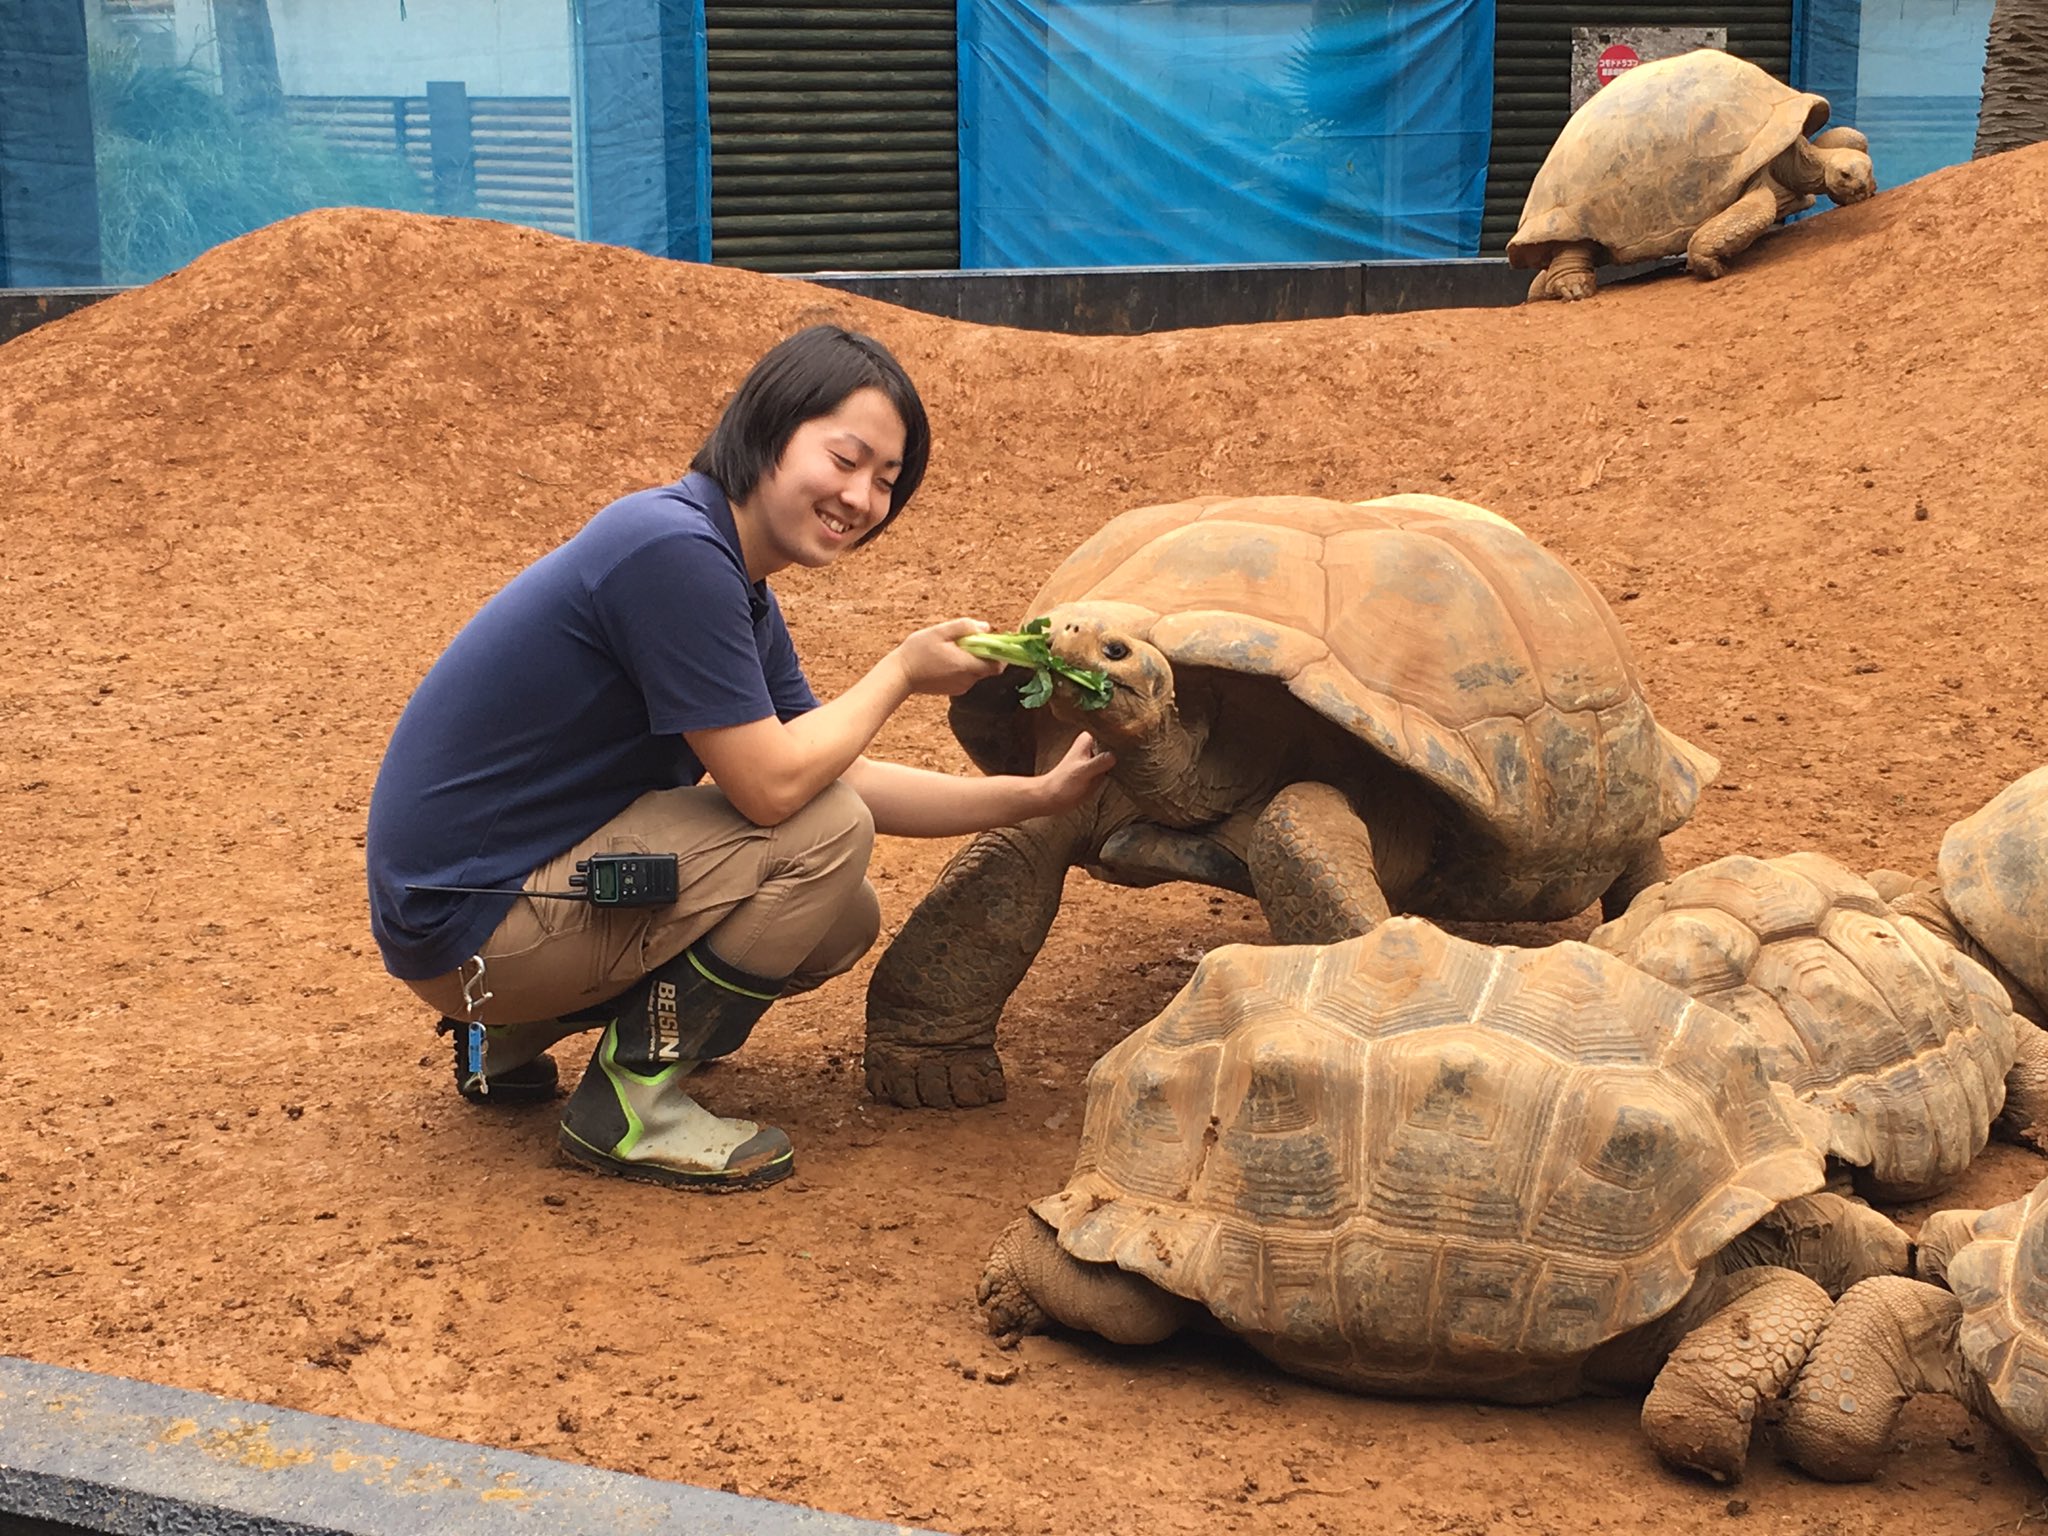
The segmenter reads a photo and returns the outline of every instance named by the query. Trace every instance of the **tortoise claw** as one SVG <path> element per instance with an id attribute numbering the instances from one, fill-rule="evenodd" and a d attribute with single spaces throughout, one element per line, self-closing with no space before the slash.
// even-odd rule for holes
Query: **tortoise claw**
<path id="1" fill-rule="evenodd" d="M 870 1040 L 863 1058 L 868 1092 L 876 1100 L 905 1108 L 967 1108 L 1001 1102 L 1007 1095 L 1003 1066 L 993 1047 L 915 1047 Z"/>

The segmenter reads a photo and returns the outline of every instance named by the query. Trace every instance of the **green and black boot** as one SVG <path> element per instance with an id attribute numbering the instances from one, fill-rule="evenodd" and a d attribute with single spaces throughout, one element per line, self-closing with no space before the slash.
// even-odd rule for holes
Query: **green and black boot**
<path id="1" fill-rule="evenodd" d="M 562 1117 L 559 1142 L 566 1156 L 598 1171 L 676 1187 L 715 1191 L 760 1187 L 793 1173 L 793 1149 L 780 1129 L 712 1115 L 679 1086 L 701 1061 L 735 1051 L 783 989 L 783 982 L 750 976 L 723 962 L 700 943 L 649 975 L 617 1001 L 617 1009 Z"/>

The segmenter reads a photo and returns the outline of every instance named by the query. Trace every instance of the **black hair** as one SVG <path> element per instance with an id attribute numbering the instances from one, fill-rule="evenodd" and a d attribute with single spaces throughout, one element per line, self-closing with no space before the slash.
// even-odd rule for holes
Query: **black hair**
<path id="1" fill-rule="evenodd" d="M 892 485 L 889 514 L 857 542 L 863 545 L 888 528 L 922 482 L 929 456 L 930 430 L 924 406 L 905 370 L 879 340 L 835 325 L 817 324 L 796 332 L 773 347 L 755 364 L 725 407 L 711 434 L 692 460 L 691 469 L 715 480 L 731 501 L 743 501 L 780 461 L 797 429 L 806 422 L 832 413 L 852 394 L 863 388 L 876 388 L 890 400 L 906 428 L 903 461 Z"/>

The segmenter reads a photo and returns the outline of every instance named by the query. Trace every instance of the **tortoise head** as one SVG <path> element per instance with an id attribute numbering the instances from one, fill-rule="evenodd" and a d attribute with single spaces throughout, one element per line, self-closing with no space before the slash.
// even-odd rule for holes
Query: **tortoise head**
<path id="1" fill-rule="evenodd" d="M 1845 206 L 1871 198 L 1876 190 L 1873 163 L 1870 155 L 1862 148 L 1851 145 L 1832 146 L 1819 145 L 1819 153 L 1822 160 L 1826 194 L 1838 205 Z"/>
<path id="2" fill-rule="evenodd" d="M 1086 730 L 1112 748 L 1152 740 L 1174 723 L 1174 676 L 1171 662 L 1159 649 L 1140 637 L 1130 619 L 1104 605 L 1072 604 L 1053 609 L 1046 639 L 1055 656 L 1068 664 L 1102 671 L 1112 682 L 1112 699 L 1100 709 L 1083 709 L 1077 689 L 1064 681 L 1056 687 L 1049 705 L 1055 717 Z"/>

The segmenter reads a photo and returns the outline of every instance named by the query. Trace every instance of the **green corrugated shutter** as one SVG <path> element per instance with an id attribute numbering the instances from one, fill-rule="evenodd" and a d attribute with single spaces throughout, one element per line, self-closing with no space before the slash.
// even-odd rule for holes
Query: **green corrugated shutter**
<path id="1" fill-rule="evenodd" d="M 705 0 L 711 148 L 712 260 L 764 271 L 951 269 L 959 266 L 956 0 L 805 0 L 800 6 L 762 0 Z"/>
<path id="2" fill-rule="evenodd" d="M 1570 115 L 1571 34 L 1574 27 L 1675 26 L 1726 27 L 1728 51 L 1758 65 L 1783 81 L 1789 78 L 1792 35 L 1792 0 L 1770 0 L 1766 3 L 1633 4 L 1615 0 L 1496 0 L 1495 84 L 1491 150 L 1481 238 L 1483 251 L 1500 252 L 1516 229 L 1534 175 Z"/>

